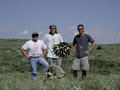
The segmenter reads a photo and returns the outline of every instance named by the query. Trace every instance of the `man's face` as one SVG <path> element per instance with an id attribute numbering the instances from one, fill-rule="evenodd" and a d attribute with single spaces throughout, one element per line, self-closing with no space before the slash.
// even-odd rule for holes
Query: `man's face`
<path id="1" fill-rule="evenodd" d="M 80 26 L 78 29 L 79 34 L 82 34 L 84 32 L 84 28 Z"/>
<path id="2" fill-rule="evenodd" d="M 54 33 L 55 35 L 56 27 L 51 27 L 50 31 L 53 35 Z"/>
<path id="3" fill-rule="evenodd" d="M 32 36 L 32 40 L 36 42 L 38 40 L 38 36 Z"/>

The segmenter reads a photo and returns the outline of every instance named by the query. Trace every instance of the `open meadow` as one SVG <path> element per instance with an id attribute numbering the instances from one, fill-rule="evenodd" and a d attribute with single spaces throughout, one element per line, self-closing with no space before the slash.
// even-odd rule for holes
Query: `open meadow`
<path id="1" fill-rule="evenodd" d="M 81 80 L 81 72 L 79 72 L 79 76 L 78 79 L 73 78 L 71 68 L 72 60 L 74 59 L 72 51 L 70 57 L 66 58 L 62 58 L 62 67 L 66 73 L 66 75 L 64 78 L 60 79 L 48 80 L 44 82 L 44 81 L 39 79 L 36 83 L 32 83 L 31 79 L 29 62 L 28 61 L 22 54 L 20 51 L 21 46 L 23 45 L 26 40 L 6 39 L 1 39 L 0 42 L 0 90 L 120 90 L 120 44 L 102 45 L 97 45 L 94 50 L 90 53 L 89 58 L 90 66 L 90 70 L 88 73 L 87 79 L 84 81 Z M 39 78 L 41 74 L 41 69 L 39 66 L 38 73 Z"/>

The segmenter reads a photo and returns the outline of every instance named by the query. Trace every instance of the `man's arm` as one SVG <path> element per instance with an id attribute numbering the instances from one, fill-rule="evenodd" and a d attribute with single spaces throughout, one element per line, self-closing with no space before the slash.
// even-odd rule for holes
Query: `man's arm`
<path id="1" fill-rule="evenodd" d="M 72 50 L 75 56 L 77 54 L 75 46 L 76 46 L 77 40 L 76 42 L 76 38 L 75 36 L 73 42 L 72 46 Z"/>
<path id="2" fill-rule="evenodd" d="M 90 47 L 90 49 L 86 51 L 84 51 L 85 54 L 89 54 L 94 48 L 96 46 L 96 42 L 94 41 Z"/>
<path id="3" fill-rule="evenodd" d="M 48 52 L 48 50 L 47 49 L 43 49 L 43 55 L 40 56 L 44 57 Z"/>
<path id="4" fill-rule="evenodd" d="M 26 58 L 29 59 L 32 57 L 30 56 L 28 56 L 28 55 L 24 49 L 22 48 L 21 47 L 21 51 Z"/>
<path id="5" fill-rule="evenodd" d="M 41 56 L 44 57 L 48 52 L 47 46 L 43 41 L 42 43 L 42 50 L 43 52 Z"/>
<path id="6" fill-rule="evenodd" d="M 96 45 L 96 42 L 94 41 L 89 50 L 92 51 Z"/>
<path id="7" fill-rule="evenodd" d="M 76 54 L 76 50 L 74 45 L 72 45 L 72 50 L 74 54 L 75 56 Z"/>
<path id="8" fill-rule="evenodd" d="M 42 40 L 45 44 L 47 44 L 47 40 L 48 36 L 46 34 Z"/>
<path id="9" fill-rule="evenodd" d="M 60 42 L 63 42 L 63 39 L 61 35 L 60 36 Z"/>

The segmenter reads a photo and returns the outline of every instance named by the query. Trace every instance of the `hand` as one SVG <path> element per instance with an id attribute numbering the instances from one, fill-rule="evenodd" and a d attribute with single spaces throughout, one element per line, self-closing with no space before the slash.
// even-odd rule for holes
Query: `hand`
<path id="1" fill-rule="evenodd" d="M 74 46 L 72 46 L 72 50 L 74 55 L 78 54 L 77 53 L 76 50 Z"/>
<path id="2" fill-rule="evenodd" d="M 29 60 L 29 59 L 33 57 L 31 56 L 27 56 L 26 58 Z"/>
<path id="3" fill-rule="evenodd" d="M 76 50 L 73 50 L 74 55 L 78 54 L 77 53 Z"/>
<path id="4" fill-rule="evenodd" d="M 87 55 L 91 52 L 88 50 L 83 52 L 85 53 L 83 54 L 87 54 Z"/>
<path id="5" fill-rule="evenodd" d="M 44 57 L 44 54 L 41 54 L 43 55 L 39 55 L 42 57 Z"/>

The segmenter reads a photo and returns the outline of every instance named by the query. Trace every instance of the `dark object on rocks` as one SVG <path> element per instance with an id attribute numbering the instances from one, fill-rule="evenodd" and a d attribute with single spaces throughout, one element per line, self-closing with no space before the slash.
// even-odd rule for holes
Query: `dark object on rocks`
<path id="1" fill-rule="evenodd" d="M 57 45 L 54 45 L 53 50 L 53 51 L 57 56 L 62 57 L 68 57 L 70 55 L 70 51 L 71 47 L 68 43 L 64 42 L 61 43 Z"/>

